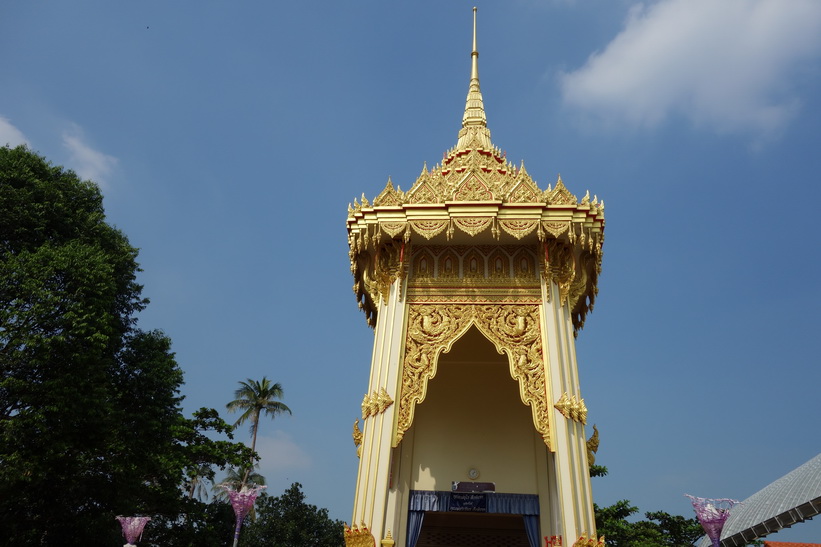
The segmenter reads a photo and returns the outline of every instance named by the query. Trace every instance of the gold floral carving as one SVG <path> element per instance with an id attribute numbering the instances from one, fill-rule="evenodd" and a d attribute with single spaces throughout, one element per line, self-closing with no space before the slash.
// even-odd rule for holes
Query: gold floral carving
<path id="1" fill-rule="evenodd" d="M 558 285 L 560 296 L 560 304 L 563 305 L 568 302 L 572 282 L 575 275 L 575 264 L 572 246 L 568 245 L 557 239 L 552 239 L 545 242 L 545 250 L 543 268 L 543 275 L 548 282 L 553 281 Z"/>
<path id="2" fill-rule="evenodd" d="M 567 231 L 571 224 L 570 222 L 548 222 L 546 221 L 542 223 L 544 228 L 553 238 L 557 238 Z"/>
<path id="3" fill-rule="evenodd" d="M 361 404 L 362 414 L 363 419 L 366 419 L 371 416 L 371 397 L 366 393 Z"/>
<path id="4" fill-rule="evenodd" d="M 409 306 L 408 323 L 402 374 L 402 391 L 399 399 L 397 428 L 393 445 L 397 446 L 412 423 L 416 405 L 425 399 L 428 381 L 435 375 L 438 359 L 441 353 L 449 350 L 452 345 L 471 325 L 475 325 L 496 347 L 498 351 L 507 353 L 511 376 L 519 382 L 521 400 L 530 406 L 535 427 L 542 436 L 546 445 L 550 448 L 550 415 L 543 359 L 538 305 L 413 304 Z"/>
<path id="5" fill-rule="evenodd" d="M 346 523 L 344 526 L 344 536 L 346 547 L 375 547 L 376 544 L 375 539 L 367 526 L 363 523 L 358 527 L 355 525 L 349 528 Z"/>
<path id="6" fill-rule="evenodd" d="M 494 199 L 494 197 L 487 185 L 482 182 L 479 178 L 474 176 L 470 178 L 461 184 L 453 196 L 454 201 L 490 201 Z"/>
<path id="7" fill-rule="evenodd" d="M 375 258 L 375 263 L 372 276 L 369 280 L 372 286 L 370 289 L 372 295 L 378 294 L 381 298 L 383 302 L 387 302 L 389 295 L 391 286 L 395 280 L 401 278 L 403 274 L 403 266 L 402 262 L 403 252 L 403 243 L 395 240 L 390 240 L 378 248 Z"/>
<path id="8" fill-rule="evenodd" d="M 361 447 L 363 439 L 363 433 L 359 427 L 359 419 L 357 418 L 354 423 L 352 435 L 355 446 L 357 450 L 357 456 L 360 457 L 361 455 Z"/>
<path id="9" fill-rule="evenodd" d="M 380 228 L 386 232 L 392 239 L 397 236 L 406 230 L 408 225 L 407 222 L 384 222 L 380 224 Z"/>
<path id="10" fill-rule="evenodd" d="M 523 180 L 518 183 L 508 195 L 507 201 L 514 203 L 534 203 L 539 201 L 539 196 L 541 193 L 534 183 Z"/>
<path id="11" fill-rule="evenodd" d="M 518 239 L 521 239 L 529 234 L 538 227 L 538 220 L 500 220 L 499 224 L 504 231 Z"/>
<path id="12" fill-rule="evenodd" d="M 507 254 L 498 249 L 491 253 L 488 259 L 489 277 L 504 280 L 510 278 L 510 260 Z"/>
<path id="13" fill-rule="evenodd" d="M 554 405 L 555 408 L 566 418 L 586 424 L 588 410 L 586 407 L 582 398 L 578 398 L 574 395 L 570 396 L 566 391 Z"/>
<path id="14" fill-rule="evenodd" d="M 591 436 L 586 442 L 588 461 L 588 465 L 592 468 L 595 464 L 595 455 L 598 451 L 600 442 L 599 437 L 599 432 L 595 424 L 594 424 L 593 428 L 594 432 Z"/>
<path id="15" fill-rule="evenodd" d="M 521 279 L 536 279 L 536 274 L 535 263 L 532 254 L 522 248 L 513 258 L 515 277 Z"/>
<path id="16" fill-rule="evenodd" d="M 463 278 L 472 279 L 485 279 L 485 259 L 475 248 L 467 253 L 463 260 Z"/>
<path id="17" fill-rule="evenodd" d="M 439 259 L 438 264 L 437 277 L 445 279 L 459 278 L 459 257 L 452 249 L 444 253 Z"/>
<path id="18" fill-rule="evenodd" d="M 389 296 L 391 287 L 396 280 L 404 277 L 406 269 L 404 254 L 407 244 L 399 240 L 388 240 L 371 251 L 356 251 L 369 245 L 369 241 L 377 239 L 375 235 L 372 239 L 368 232 L 361 233 L 359 239 L 355 239 L 351 248 L 351 269 L 354 276 L 354 284 L 352 288 L 356 296 L 359 307 L 365 311 L 369 325 L 375 326 L 377 309 L 380 300 L 386 302 Z"/>
<path id="19" fill-rule="evenodd" d="M 427 183 L 423 183 L 414 187 L 410 192 L 410 203 L 434 203 L 439 201 L 436 194 Z"/>
<path id="20" fill-rule="evenodd" d="M 426 250 L 422 250 L 414 259 L 413 272 L 413 279 L 421 279 L 432 278 L 433 276 L 435 261 L 433 255 Z"/>
<path id="21" fill-rule="evenodd" d="M 597 540 L 596 536 L 588 537 L 588 534 L 585 532 L 580 536 L 576 542 L 574 542 L 573 547 L 605 547 L 605 540 L 603 535 Z"/>
<path id="22" fill-rule="evenodd" d="M 361 405 L 362 409 L 363 419 L 383 413 L 394 403 L 394 402 L 383 386 L 379 392 L 373 391 L 370 395 L 366 394 L 364 397 Z"/>
<path id="23" fill-rule="evenodd" d="M 385 412 L 394 402 L 387 392 L 383 386 L 380 391 L 376 398 L 376 404 L 378 412 L 381 413 Z"/>
<path id="24" fill-rule="evenodd" d="M 402 204 L 404 200 L 403 193 L 399 190 L 394 188 L 390 176 L 384 190 L 373 200 L 373 207 L 384 206 L 398 206 Z"/>
<path id="25" fill-rule="evenodd" d="M 529 280 L 535 283 L 537 279 L 536 263 L 533 246 L 497 245 L 455 246 L 444 246 L 432 245 L 416 247 L 412 261 L 412 277 L 409 286 L 414 287 L 430 284 L 457 282 L 468 285 L 484 282 L 491 284 L 520 285 Z M 476 264 L 472 266 L 474 259 Z"/>
<path id="26" fill-rule="evenodd" d="M 414 231 L 428 240 L 443 232 L 448 226 L 448 220 L 431 220 L 427 221 L 417 220 L 410 223 Z"/>
<path id="27" fill-rule="evenodd" d="M 379 401 L 377 392 L 373 391 L 369 399 L 369 416 L 376 416 L 379 412 Z"/>
<path id="28" fill-rule="evenodd" d="M 588 410 L 585 404 L 583 399 L 579 398 L 577 402 L 578 403 L 574 410 L 575 410 L 575 419 L 585 425 L 586 425 L 587 421 Z"/>
<path id="29" fill-rule="evenodd" d="M 563 205 L 576 206 L 578 202 L 576 198 L 564 185 L 560 175 L 559 175 L 555 188 L 550 192 L 548 192 L 547 199 L 548 203 L 552 205 Z"/>
<path id="30" fill-rule="evenodd" d="M 492 217 L 464 218 L 460 217 L 453 220 L 454 224 L 462 231 L 472 236 L 474 236 L 490 227 L 493 221 Z"/>
<path id="31" fill-rule="evenodd" d="M 574 333 L 578 332 L 584 325 L 586 315 L 593 310 L 595 301 L 598 291 L 597 280 L 601 267 L 601 256 L 584 251 L 579 256 L 577 262 L 578 266 L 575 271 L 575 278 L 571 285 L 569 293 L 569 301 L 574 304 L 571 314 L 574 326 Z"/>

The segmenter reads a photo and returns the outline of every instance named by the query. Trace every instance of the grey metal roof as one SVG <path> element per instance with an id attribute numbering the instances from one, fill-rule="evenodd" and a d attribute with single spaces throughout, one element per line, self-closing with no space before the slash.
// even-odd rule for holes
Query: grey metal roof
<path id="1" fill-rule="evenodd" d="M 756 539 L 811 518 L 821 512 L 821 453 L 804 464 L 762 489 L 734 507 L 722 531 L 721 547 L 730 547 L 743 546 Z M 708 547 L 712 544 L 706 536 L 698 543 L 698 547 Z"/>

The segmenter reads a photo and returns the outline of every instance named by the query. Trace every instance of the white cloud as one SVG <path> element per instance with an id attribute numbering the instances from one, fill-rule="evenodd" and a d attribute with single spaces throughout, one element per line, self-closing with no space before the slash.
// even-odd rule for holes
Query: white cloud
<path id="1" fill-rule="evenodd" d="M 6 118 L 0 116 L 0 146 L 8 145 L 13 147 L 22 144 L 30 144 L 21 131 L 17 128 Z"/>
<path id="2" fill-rule="evenodd" d="M 648 6 L 639 3 L 632 8 L 621 33 L 613 39 L 603 51 L 594 53 L 583 67 L 560 76 L 564 103 L 609 124 L 627 124 L 634 127 L 654 127 L 673 115 L 683 115 L 696 125 L 720 132 L 750 132 L 757 138 L 776 136 L 801 107 L 796 81 L 805 63 L 816 61 L 821 53 L 821 2 L 814 0 L 663 0 Z"/>
<path id="3" fill-rule="evenodd" d="M 81 178 L 93 180 L 103 188 L 107 187 L 108 177 L 113 171 L 118 162 L 117 158 L 105 154 L 93 148 L 86 143 L 81 129 L 76 125 L 70 130 L 64 132 L 62 136 L 63 144 L 69 151 L 70 155 L 67 166 L 74 170 Z"/>
<path id="4" fill-rule="evenodd" d="M 289 470 L 311 468 L 311 458 L 287 433 L 278 430 L 271 436 L 258 435 L 256 449 L 260 457 L 260 469 L 262 476 L 273 477 Z"/>

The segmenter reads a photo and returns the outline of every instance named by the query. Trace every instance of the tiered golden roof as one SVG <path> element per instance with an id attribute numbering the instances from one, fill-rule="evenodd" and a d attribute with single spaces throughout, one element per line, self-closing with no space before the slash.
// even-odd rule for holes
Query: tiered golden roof
<path id="1" fill-rule="evenodd" d="M 563 289 L 563 300 L 572 306 L 574 327 L 578 330 L 583 325 L 586 312 L 591 311 L 597 290 L 596 283 L 601 264 L 604 222 L 604 202 L 587 194 L 580 200 L 566 188 L 560 176 L 552 188 L 540 189 L 527 172 L 523 163 L 517 167 L 491 141 L 479 83 L 475 11 L 474 7 L 473 49 L 471 53 L 471 76 L 464 115 L 456 146 L 445 153 L 442 162 L 429 170 L 426 165 L 410 189 L 404 192 L 389 179 L 384 189 L 371 202 L 365 196 L 349 205 L 347 222 L 352 273 L 355 279 L 354 292 L 371 325 L 375 324 L 380 293 L 384 298 L 392 280 L 405 276 L 411 244 L 508 244 L 538 246 L 542 264 L 542 276 L 557 282 Z"/>

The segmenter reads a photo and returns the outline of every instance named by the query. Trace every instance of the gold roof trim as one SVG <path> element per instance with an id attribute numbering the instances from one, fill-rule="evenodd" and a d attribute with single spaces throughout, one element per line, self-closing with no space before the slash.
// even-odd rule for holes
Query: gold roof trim
<path id="1" fill-rule="evenodd" d="M 377 304 L 381 296 L 375 292 L 403 276 L 407 266 L 405 245 L 421 243 L 440 244 L 454 242 L 481 244 L 545 244 L 555 240 L 572 250 L 578 264 L 583 253 L 593 256 L 595 270 L 582 288 L 580 275 L 575 277 L 579 289 L 571 291 L 570 281 L 565 282 L 567 295 L 577 298 L 583 310 L 591 308 L 596 291 L 596 277 L 600 268 L 604 226 L 604 202 L 585 194 L 581 201 L 567 189 L 560 175 L 553 187 L 542 190 L 526 170 L 523 162 L 518 166 L 511 163 L 503 152 L 491 142 L 479 83 L 476 29 L 476 11 L 474 7 L 473 46 L 471 53 L 471 74 L 465 109 L 456 146 L 445 152 L 441 162 L 429 170 L 426 163 L 410 190 L 403 191 L 389 179 L 381 192 L 370 202 L 364 194 L 348 206 L 347 223 L 354 291 L 370 325 L 375 325 Z M 584 318 L 584 311 L 574 315 L 574 325 L 580 329 Z"/>

